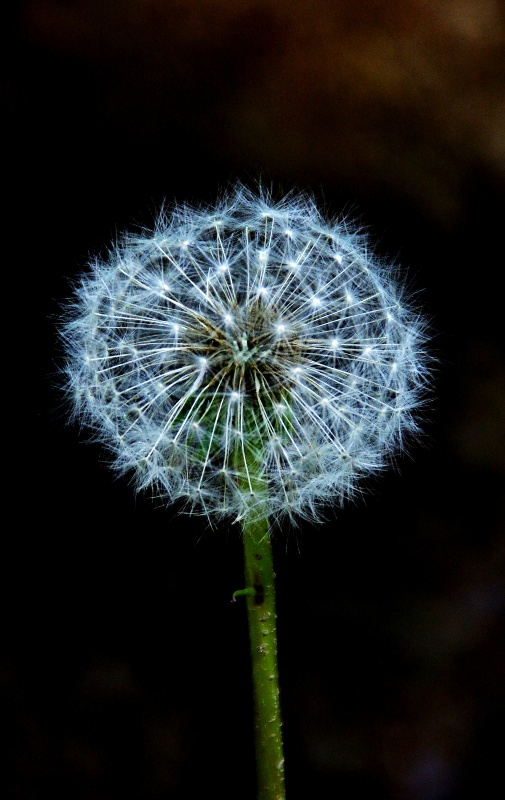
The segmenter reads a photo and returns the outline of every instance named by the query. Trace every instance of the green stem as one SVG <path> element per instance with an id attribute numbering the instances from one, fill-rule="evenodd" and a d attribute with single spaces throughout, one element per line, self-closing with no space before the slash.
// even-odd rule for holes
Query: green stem
<path id="1" fill-rule="evenodd" d="M 254 593 L 246 596 L 251 650 L 254 700 L 256 751 L 258 786 L 258 800 L 285 800 L 284 764 L 281 729 L 279 694 L 275 600 L 275 581 L 268 518 L 253 512 L 243 520 L 243 532 L 246 586 L 254 589 Z"/>

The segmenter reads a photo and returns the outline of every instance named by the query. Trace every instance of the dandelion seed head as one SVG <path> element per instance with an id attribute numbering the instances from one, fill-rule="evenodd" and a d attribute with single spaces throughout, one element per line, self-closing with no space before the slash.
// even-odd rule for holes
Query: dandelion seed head
<path id="1" fill-rule="evenodd" d="M 360 479 L 383 468 L 408 435 L 418 433 L 418 414 L 429 378 L 425 325 L 417 310 L 409 307 L 393 269 L 370 260 L 369 245 L 346 224 L 324 220 L 310 196 L 292 194 L 277 203 L 264 191 L 253 192 L 239 185 L 212 210 L 178 206 L 161 215 L 154 231 L 122 238 L 106 261 L 95 261 L 84 275 L 67 310 L 62 332 L 66 354 L 65 387 L 75 415 L 113 454 L 115 469 L 135 475 L 137 489 L 149 489 L 169 502 L 184 498 L 190 512 L 240 519 L 249 507 L 259 478 L 264 488 L 261 501 L 273 520 L 299 516 L 317 519 L 324 503 L 341 503 L 360 488 Z"/>

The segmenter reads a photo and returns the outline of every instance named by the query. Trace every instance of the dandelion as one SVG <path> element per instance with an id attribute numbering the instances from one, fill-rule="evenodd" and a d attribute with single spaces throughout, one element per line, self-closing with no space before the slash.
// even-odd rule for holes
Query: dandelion
<path id="1" fill-rule="evenodd" d="M 404 301 L 403 292 L 385 266 L 370 260 L 365 240 L 342 224 L 325 223 L 312 200 L 305 195 L 291 196 L 276 204 L 264 193 L 257 196 L 240 186 L 213 210 L 179 207 L 160 217 L 155 232 L 141 237 L 128 236 L 113 250 L 108 261 L 96 261 L 78 288 L 63 331 L 67 355 L 67 387 L 77 415 L 113 453 L 115 466 L 122 472 L 133 471 L 138 489 L 148 488 L 169 502 L 184 498 L 192 513 L 242 520 L 255 500 L 270 519 L 319 516 L 322 504 L 341 502 L 358 488 L 361 478 L 382 468 L 407 434 L 417 432 L 416 414 L 426 379 L 423 323 Z"/>
<path id="2" fill-rule="evenodd" d="M 96 260 L 80 282 L 62 328 L 66 357 L 66 389 L 76 416 L 112 453 L 114 465 L 122 473 L 132 473 L 138 489 L 148 489 L 168 502 L 183 500 L 191 513 L 201 513 L 211 520 L 227 517 L 242 523 L 246 553 L 247 590 L 254 670 L 259 680 L 270 685 L 265 719 L 257 720 L 260 797 L 282 798 L 282 748 L 278 721 L 273 573 L 271 575 L 269 521 L 278 524 L 284 517 L 318 519 L 325 503 L 341 503 L 359 489 L 363 477 L 382 469 L 407 436 L 418 433 L 417 411 L 422 401 L 428 375 L 425 345 L 425 323 L 408 302 L 392 268 L 370 256 L 367 239 L 343 222 L 324 220 L 312 197 L 293 193 L 276 203 L 264 189 L 255 193 L 239 185 L 212 209 L 177 206 L 161 214 L 154 231 L 140 236 L 127 235 L 111 251 L 107 260 Z M 257 684 L 257 692 L 267 693 L 267 687 Z"/>

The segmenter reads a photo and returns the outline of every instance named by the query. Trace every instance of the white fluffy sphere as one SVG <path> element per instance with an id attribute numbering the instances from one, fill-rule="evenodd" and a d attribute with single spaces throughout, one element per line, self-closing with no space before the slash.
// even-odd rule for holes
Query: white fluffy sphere
<path id="1" fill-rule="evenodd" d="M 402 443 L 404 432 L 417 432 L 416 412 L 423 398 L 428 373 L 424 322 L 405 300 L 391 268 L 371 260 L 365 239 L 343 222 L 326 222 L 309 196 L 293 193 L 276 204 L 263 189 L 255 193 L 239 186 L 210 210 L 179 206 L 161 215 L 154 232 L 138 237 L 127 236 L 113 249 L 107 261 L 96 261 L 78 285 L 62 330 L 66 353 L 66 388 L 77 416 L 114 455 L 114 465 L 121 471 L 133 471 L 138 489 L 148 487 L 168 501 L 185 498 L 191 511 L 240 519 L 257 501 L 274 520 L 285 514 L 316 518 L 321 504 L 341 501 L 358 487 L 360 478 L 383 467 Z"/>

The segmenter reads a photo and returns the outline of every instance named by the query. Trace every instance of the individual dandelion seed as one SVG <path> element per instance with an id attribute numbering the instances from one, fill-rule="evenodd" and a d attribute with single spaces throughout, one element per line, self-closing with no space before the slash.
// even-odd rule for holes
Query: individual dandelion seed
<path id="1" fill-rule="evenodd" d="M 358 489 L 362 478 L 383 468 L 397 449 L 404 446 L 405 437 L 418 431 L 417 413 L 424 396 L 428 376 L 425 321 L 410 304 L 393 268 L 372 257 L 366 239 L 343 222 L 326 221 L 309 195 L 292 193 L 276 203 L 265 190 L 251 191 L 240 184 L 211 209 L 177 206 L 161 214 L 153 232 L 126 236 L 111 250 L 108 260 L 96 260 L 77 287 L 61 330 L 66 354 L 65 385 L 75 416 L 111 451 L 116 469 L 134 474 L 137 489 L 148 489 L 168 502 L 184 499 L 190 512 L 205 514 L 209 520 L 229 517 L 243 524 L 247 588 L 236 593 L 247 595 L 255 690 L 259 796 L 264 800 L 281 800 L 284 786 L 277 675 L 274 584 L 268 525 L 285 517 L 318 518 L 325 503 L 340 503 Z"/>

